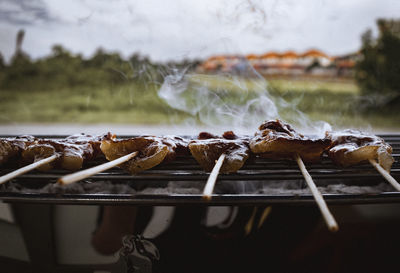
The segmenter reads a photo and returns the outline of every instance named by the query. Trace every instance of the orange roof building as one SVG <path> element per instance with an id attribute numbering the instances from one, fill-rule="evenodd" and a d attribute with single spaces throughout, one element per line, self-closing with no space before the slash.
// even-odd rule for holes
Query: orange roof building
<path id="1" fill-rule="evenodd" d="M 250 54 L 246 56 L 246 59 L 249 60 L 254 60 L 259 59 L 259 56 L 254 54 Z"/>
<path id="2" fill-rule="evenodd" d="M 266 53 L 262 55 L 261 56 L 262 59 L 279 58 L 282 57 L 280 56 L 282 55 L 276 52 L 269 52 L 267 53 Z"/>
<path id="3" fill-rule="evenodd" d="M 246 60 L 256 69 L 262 73 L 271 73 L 282 74 L 299 73 L 317 61 L 323 67 L 329 67 L 333 62 L 337 65 L 345 67 L 350 67 L 354 66 L 354 62 L 351 60 L 344 60 L 334 59 L 318 49 L 310 49 L 302 53 L 298 53 L 292 50 L 289 50 L 281 53 L 276 51 L 270 51 L 260 55 L 255 54 L 241 55 L 217 55 L 210 57 L 206 60 L 205 60 L 201 66 L 205 71 L 216 71 L 214 70 L 228 71 L 232 69 L 245 60 Z"/>
<path id="4" fill-rule="evenodd" d="M 298 58 L 299 56 L 298 54 L 293 51 L 287 51 L 280 56 L 283 58 Z"/>
<path id="5" fill-rule="evenodd" d="M 318 50 L 314 49 L 311 49 L 307 51 L 300 56 L 303 57 L 311 57 L 318 58 L 316 57 L 331 58 L 328 56 L 324 53 Z"/>

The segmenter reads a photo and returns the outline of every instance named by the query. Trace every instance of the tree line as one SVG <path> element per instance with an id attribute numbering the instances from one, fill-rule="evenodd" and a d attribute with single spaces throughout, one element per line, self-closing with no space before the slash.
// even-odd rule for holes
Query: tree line
<path id="1" fill-rule="evenodd" d="M 100 48 L 90 58 L 85 58 L 80 54 L 73 54 L 61 45 L 56 45 L 52 47 L 51 53 L 47 56 L 34 60 L 26 53 L 20 49 L 24 35 L 23 31 L 18 33 L 15 53 L 8 65 L 0 52 L 0 89 L 7 90 L 51 90 L 59 88 L 82 86 L 105 86 L 132 82 L 139 83 L 162 83 L 165 76 L 170 74 L 172 68 L 181 69 L 194 68 L 201 62 L 197 60 L 185 60 L 178 62 L 161 63 L 153 62 L 147 57 L 136 53 L 125 59 L 117 52 L 108 52 Z M 385 98 L 384 104 L 400 105 L 400 20 L 390 19 L 379 19 L 377 23 L 379 32 L 375 38 L 371 30 L 367 30 L 362 36 L 362 46 L 360 50 L 360 57 L 355 66 L 355 79 L 360 88 L 362 94 L 381 96 Z"/>
<path id="2" fill-rule="evenodd" d="M 153 62 L 147 57 L 136 53 L 125 59 L 117 52 L 108 52 L 101 48 L 97 49 L 95 53 L 89 58 L 85 58 L 80 54 L 73 54 L 61 45 L 55 45 L 48 56 L 33 60 L 29 55 L 18 48 L 7 65 L 2 55 L 0 53 L 0 88 L 6 90 L 50 90 L 63 87 L 90 86 L 102 86 L 122 84 L 131 82 L 140 83 L 162 83 L 164 76 L 169 74 L 171 69 L 194 68 L 200 61 L 186 59 L 182 61 L 176 62 L 159 63 Z"/>

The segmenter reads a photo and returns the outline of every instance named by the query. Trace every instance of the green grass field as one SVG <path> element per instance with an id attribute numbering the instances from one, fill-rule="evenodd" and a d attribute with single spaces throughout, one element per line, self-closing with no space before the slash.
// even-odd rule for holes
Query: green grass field
<path id="1" fill-rule="evenodd" d="M 182 119 L 183 114 L 170 108 L 156 95 L 155 86 L 147 87 L 128 85 L 122 85 L 108 88 L 96 88 L 86 87 L 69 89 L 65 88 L 54 90 L 30 91 L 12 91 L 3 90 L 0 94 L 0 118 L 2 123 L 17 122 L 43 122 L 48 123 L 52 122 L 81 123 L 122 123 L 145 124 L 155 124 L 169 122 L 169 116 L 176 117 L 178 123 Z"/>
<path id="2" fill-rule="evenodd" d="M 256 79 L 258 78 L 249 79 L 231 78 L 227 77 L 223 78 L 218 76 L 210 75 L 192 75 L 192 81 L 199 82 L 211 89 L 218 90 L 229 90 L 236 91 L 245 89 L 250 90 L 271 89 L 275 89 L 282 93 L 287 91 L 300 93 L 305 92 L 314 92 L 327 91 L 338 94 L 348 93 L 355 94 L 359 94 L 359 90 L 356 84 L 350 80 L 337 80 L 305 79 L 271 79 L 267 81 L 263 79 Z"/>
<path id="3" fill-rule="evenodd" d="M 99 88 L 86 87 L 76 88 L 63 88 L 55 90 L 43 90 L 39 91 L 25 90 L 20 91 L 0 90 L 0 123 L 24 122 L 59 123 L 103 123 L 152 124 L 179 123 L 188 118 L 189 114 L 173 109 L 157 96 L 159 85 L 151 84 L 146 86 L 137 84 L 126 84 Z M 266 89 L 274 100 L 284 100 L 305 113 L 313 120 L 324 120 L 339 126 L 365 127 L 369 125 L 380 128 L 400 128 L 400 118 L 396 110 L 391 110 L 367 113 L 360 110 L 361 100 L 357 86 L 352 81 L 339 82 L 300 80 L 272 80 L 268 82 L 257 79 L 250 79 L 242 80 L 235 78 L 224 78 L 213 76 L 196 75 L 190 77 L 190 86 L 201 86 L 220 96 L 227 105 L 242 103 L 244 94 L 250 99 L 256 97 L 261 92 L 265 94 Z M 280 113 L 284 119 L 291 120 L 285 113 Z"/>

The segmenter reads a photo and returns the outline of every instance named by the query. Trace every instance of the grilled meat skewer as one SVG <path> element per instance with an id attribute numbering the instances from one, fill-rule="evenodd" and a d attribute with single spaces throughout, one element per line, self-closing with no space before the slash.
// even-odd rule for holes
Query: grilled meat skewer
<path id="1" fill-rule="evenodd" d="M 26 148 L 28 146 L 34 142 L 35 138 L 32 136 L 25 135 L 27 136 L 21 136 L 13 138 L 0 139 L 0 165 L 2 165 L 10 161 L 15 160 L 19 160 L 21 156 L 21 154 Z"/>
<path id="2" fill-rule="evenodd" d="M 48 157 L 54 154 L 58 154 L 60 156 L 56 160 L 47 164 L 38 167 L 38 170 L 45 171 L 58 167 L 64 169 L 74 171 L 82 168 L 83 162 L 91 160 L 101 155 L 100 145 L 102 139 L 110 139 L 114 137 L 110 133 L 103 136 L 93 136 L 82 134 L 73 135 L 61 140 L 42 139 L 38 139 L 24 149 L 22 153 L 22 160 L 30 163 L 35 162 Z"/>
<path id="3" fill-rule="evenodd" d="M 29 164 L 12 172 L 0 177 L 0 184 L 8 181 L 18 176 L 35 169 L 42 171 L 47 171 L 55 167 L 60 167 L 69 170 L 77 170 L 81 168 L 84 162 L 93 159 L 101 154 L 100 145 L 100 140 L 106 138 L 112 138 L 111 134 L 94 137 L 82 134 L 71 136 L 61 140 L 40 139 L 36 139 L 32 137 L 26 137 L 9 140 L 0 140 L 0 149 L 2 163 L 11 158 Z"/>
<path id="4" fill-rule="evenodd" d="M 330 231 L 334 232 L 338 230 L 338 226 L 333 216 L 329 210 L 326 203 L 305 166 L 303 160 L 310 162 L 319 162 L 323 153 L 330 145 L 332 141 L 328 138 L 320 139 L 312 139 L 304 136 L 296 132 L 290 125 L 279 120 L 265 121 L 260 127 L 254 138 L 250 139 L 250 147 L 252 152 L 262 157 L 275 159 L 279 158 L 295 160 L 296 161 L 313 196 Z"/>
<path id="5" fill-rule="evenodd" d="M 198 139 L 194 140 L 189 143 L 189 148 L 192 155 L 205 171 L 209 172 L 213 169 L 216 162 L 222 154 L 225 154 L 225 158 L 220 170 L 221 173 L 233 173 L 239 170 L 244 164 L 249 157 L 250 151 L 247 138 L 240 138 L 231 131 L 224 133 L 222 137 L 220 137 L 204 132 L 200 133 Z"/>
<path id="6" fill-rule="evenodd" d="M 147 136 L 141 136 L 128 139 L 117 140 L 111 139 L 103 140 L 100 147 L 106 158 L 111 161 L 136 151 L 139 153 L 134 158 L 120 165 L 124 169 L 132 174 L 136 174 L 156 166 L 163 162 L 169 162 L 173 160 L 178 156 L 181 156 L 187 154 L 187 142 L 185 139 L 178 137 L 171 137 L 167 136 L 163 137 Z"/>
<path id="7" fill-rule="evenodd" d="M 329 138 L 312 138 L 306 137 L 294 130 L 290 125 L 279 120 L 270 120 L 272 121 L 267 121 L 260 125 L 259 130 L 250 141 L 250 148 L 253 153 L 265 158 L 278 159 L 278 158 L 285 159 L 290 159 L 292 160 L 297 153 L 305 162 L 316 162 L 320 161 L 323 152 L 330 146 L 331 142 Z"/>
<path id="8" fill-rule="evenodd" d="M 392 156 L 392 147 L 386 143 L 383 139 L 377 136 L 364 133 L 360 131 L 352 130 L 343 130 L 345 131 L 333 132 L 327 132 L 326 136 L 331 139 L 332 143 L 331 147 L 329 148 L 328 155 L 335 164 L 346 167 L 370 160 L 377 160 L 379 164 L 389 173 L 394 160 Z"/>

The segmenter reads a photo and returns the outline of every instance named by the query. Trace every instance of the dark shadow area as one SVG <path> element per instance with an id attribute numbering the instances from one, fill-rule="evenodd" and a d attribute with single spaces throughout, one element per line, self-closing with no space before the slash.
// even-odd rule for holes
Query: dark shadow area
<path id="1" fill-rule="evenodd" d="M 400 240 L 396 235 L 400 225 L 400 218 L 394 213 L 396 206 L 391 207 L 390 212 L 381 211 L 386 217 L 376 217 L 376 212 L 387 206 L 371 206 L 373 216 L 365 217 L 359 210 L 352 206 L 333 206 L 332 209 L 340 225 L 340 230 L 336 233 L 329 232 L 322 220 L 318 209 L 313 206 L 276 206 L 272 207 L 260 206 L 241 206 L 218 225 L 205 226 L 206 206 L 184 206 L 176 207 L 167 229 L 153 239 L 145 238 L 154 244 L 160 253 L 160 259 L 151 263 L 152 272 L 395 272 Z M 21 205 L 14 205 L 15 218 L 24 238 L 31 262 L 24 262 L 4 257 L 0 259 L 1 268 L 16 272 L 93 272 L 97 270 L 124 272 L 115 264 L 58 264 L 57 243 L 54 236 L 54 206 L 40 205 Z M 142 234 L 153 215 L 153 208 L 149 206 L 141 207 L 116 206 L 100 208 L 98 223 L 91 236 L 92 247 L 100 253 L 117 256 L 122 245 L 122 237 L 127 234 Z M 120 259 L 119 263 L 124 263 L 125 259 Z M 232 224 L 226 224 L 233 219 Z"/>

